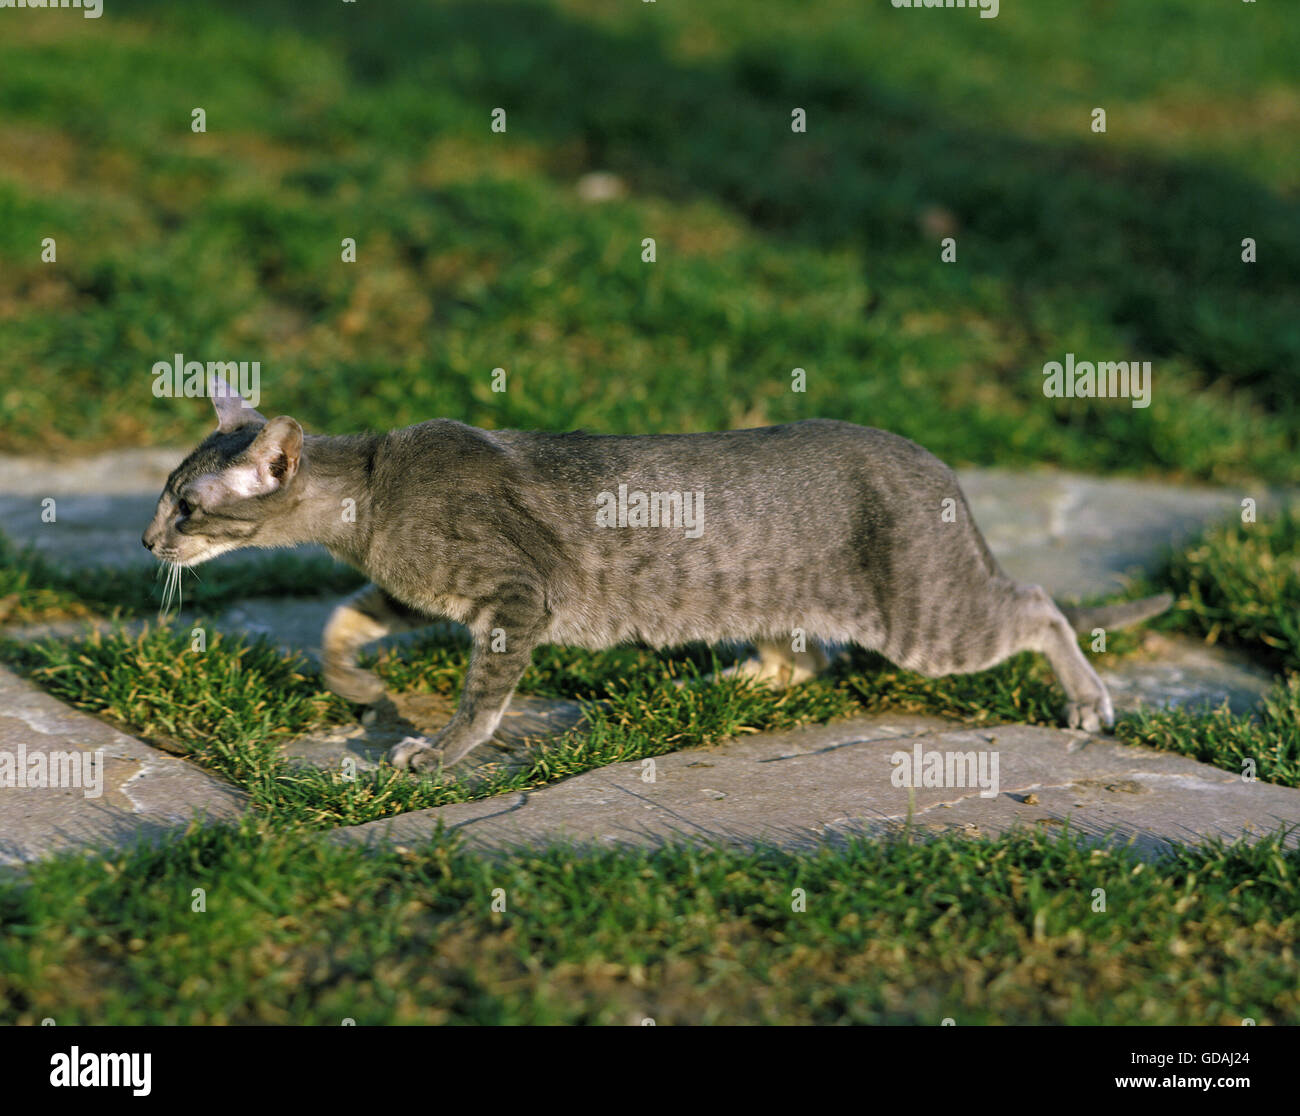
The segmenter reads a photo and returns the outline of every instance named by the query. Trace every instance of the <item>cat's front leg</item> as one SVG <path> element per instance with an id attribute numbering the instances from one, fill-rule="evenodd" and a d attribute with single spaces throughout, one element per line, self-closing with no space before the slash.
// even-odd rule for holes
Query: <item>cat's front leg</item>
<path id="1" fill-rule="evenodd" d="M 489 740 L 498 726 L 513 693 L 546 629 L 544 597 L 540 590 L 524 584 L 504 587 L 471 623 L 474 641 L 458 707 L 447 726 L 431 738 L 408 737 L 390 751 L 389 760 L 395 767 L 423 772 L 454 764 L 476 746 Z"/>

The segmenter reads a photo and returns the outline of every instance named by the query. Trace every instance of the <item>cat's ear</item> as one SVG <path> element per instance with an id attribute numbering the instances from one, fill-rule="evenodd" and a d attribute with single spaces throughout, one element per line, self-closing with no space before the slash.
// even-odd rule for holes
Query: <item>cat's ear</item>
<path id="1" fill-rule="evenodd" d="M 288 416 L 279 416 L 266 423 L 241 457 L 251 466 L 252 478 L 245 495 L 265 495 L 287 486 L 298 471 L 303 443 L 303 431 L 298 422 Z"/>
<path id="2" fill-rule="evenodd" d="M 209 376 L 209 393 L 218 417 L 218 432 L 227 433 L 247 424 L 264 424 L 267 420 L 244 399 L 235 388 L 231 386 L 219 372 L 212 371 Z"/>

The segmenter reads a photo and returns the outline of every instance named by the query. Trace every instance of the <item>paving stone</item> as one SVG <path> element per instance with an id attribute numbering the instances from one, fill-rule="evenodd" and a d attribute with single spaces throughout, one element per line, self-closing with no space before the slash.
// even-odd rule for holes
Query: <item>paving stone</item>
<path id="1" fill-rule="evenodd" d="M 60 702 L 5 668 L 0 666 L 0 777 L 8 783 L 10 773 L 36 761 L 48 767 L 52 753 L 72 755 L 80 768 L 80 756 L 98 757 L 93 768 L 80 770 L 83 786 L 44 787 L 16 785 L 0 785 L 0 865 L 13 866 L 59 850 L 86 845 L 124 846 L 141 837 L 152 841 L 186 826 L 197 813 L 212 819 L 232 819 L 243 810 L 245 795 L 185 760 L 175 758 Z"/>
<path id="2" fill-rule="evenodd" d="M 1255 839 L 1284 825 L 1300 826 L 1300 790 L 1244 781 L 1234 774 L 1185 758 L 1075 731 L 1013 725 L 971 731 L 934 718 L 880 715 L 790 732 L 749 736 L 711 748 L 685 750 L 655 759 L 655 781 L 645 782 L 640 760 L 605 767 L 538 790 L 432 809 L 335 831 L 332 838 L 343 842 L 416 844 L 431 835 L 439 822 L 460 833 L 471 849 L 490 850 L 565 840 L 580 847 L 657 846 L 673 841 L 703 841 L 746 846 L 764 842 L 788 848 L 809 848 L 854 834 L 877 835 L 905 826 L 911 808 L 913 825 L 924 831 L 996 835 L 1018 827 L 1069 828 L 1094 842 L 1130 843 L 1143 856 L 1210 837 Z M 924 751 L 997 754 L 998 794 L 984 799 L 979 788 L 893 786 L 891 754 Z"/>
<path id="3" fill-rule="evenodd" d="M 334 608 L 345 599 L 346 593 L 316 598 L 260 598 L 244 600 L 209 621 L 212 627 L 223 633 L 241 633 L 253 637 L 263 636 L 284 651 L 295 651 L 318 662 L 323 630 Z M 449 621 L 440 621 L 414 631 L 400 633 L 368 645 L 368 650 L 377 651 L 439 634 L 465 633 L 464 627 Z M 187 610 L 182 615 L 182 623 L 190 624 L 197 616 Z"/>
<path id="4" fill-rule="evenodd" d="M 132 448 L 82 456 L 43 457 L 0 454 L 0 492 L 15 496 L 41 498 L 62 493 L 90 493 L 104 495 L 136 495 L 152 493 L 156 497 L 171 471 L 188 451 L 174 448 Z"/>
<path id="5" fill-rule="evenodd" d="M 63 563 L 155 567 L 158 561 L 141 546 L 141 536 L 152 518 L 159 493 L 172 469 L 181 461 L 187 451 L 171 449 L 136 449 L 113 451 L 89 457 L 46 460 L 0 454 L 0 530 L 20 546 L 31 546 L 44 556 Z M 43 521 L 44 499 L 54 498 L 54 522 Z M 297 553 L 326 553 L 322 547 L 303 547 Z"/>
<path id="6" fill-rule="evenodd" d="M 1060 600 L 1114 593 L 1124 585 L 1124 575 L 1157 561 L 1165 547 L 1177 545 L 1209 523 L 1239 514 L 1243 497 L 1256 499 L 1258 515 L 1267 515 L 1295 496 L 1273 488 L 1219 489 L 1049 472 L 1013 472 L 995 469 L 960 470 L 959 479 L 976 520 L 996 557 L 1012 577 L 1041 585 Z"/>
<path id="7" fill-rule="evenodd" d="M 295 762 L 324 769 L 339 769 L 349 757 L 358 771 L 375 770 L 391 748 L 409 735 L 431 735 L 450 721 L 456 698 L 437 694 L 395 694 L 365 715 L 364 723 L 314 733 L 291 742 L 283 750 Z M 471 784 L 495 774 L 514 771 L 529 766 L 544 745 L 582 722 L 582 708 L 577 702 L 514 694 L 493 739 L 475 749 L 454 769 L 462 780 Z"/>
<path id="8" fill-rule="evenodd" d="M 140 544 L 140 537 L 151 518 L 157 497 L 170 472 L 184 455 L 170 449 L 134 449 L 109 452 L 88 457 L 46 460 L 0 454 L 0 530 L 21 545 L 30 545 L 49 558 L 72 563 L 157 564 Z M 48 497 L 55 498 L 55 522 L 42 522 L 42 501 Z"/>
<path id="9" fill-rule="evenodd" d="M 214 617 L 199 614 L 187 608 L 166 621 L 187 632 L 200 618 L 211 629 L 224 634 L 264 637 L 284 652 L 298 652 L 315 661 L 319 661 L 321 636 L 329 616 L 345 595 L 245 599 Z M 113 622 L 102 619 L 69 619 L 6 627 L 3 632 L 7 637 L 21 641 L 33 641 L 47 638 L 80 639 L 96 631 L 107 632 L 118 626 L 133 634 L 160 622 L 156 617 Z M 368 649 L 377 650 L 413 641 L 438 632 L 450 633 L 464 628 L 444 621 L 416 631 L 402 633 L 368 645 Z"/>
<path id="10" fill-rule="evenodd" d="M 1247 656 L 1227 648 L 1211 646 L 1193 638 L 1146 632 L 1140 653 L 1098 671 L 1109 689 L 1117 712 L 1132 711 L 1142 707 L 1202 710 L 1206 707 L 1217 708 L 1226 702 L 1233 713 L 1246 714 L 1258 708 L 1264 696 L 1276 683 L 1272 674 L 1252 662 Z"/>
<path id="11" fill-rule="evenodd" d="M 157 566 L 157 561 L 141 546 L 140 537 L 152 518 L 157 495 L 157 490 L 152 496 L 50 493 L 55 499 L 55 522 L 47 523 L 41 521 L 41 497 L 18 497 L 0 494 L 0 529 L 19 546 L 32 546 L 41 556 L 66 564 L 94 563 L 115 566 Z"/>

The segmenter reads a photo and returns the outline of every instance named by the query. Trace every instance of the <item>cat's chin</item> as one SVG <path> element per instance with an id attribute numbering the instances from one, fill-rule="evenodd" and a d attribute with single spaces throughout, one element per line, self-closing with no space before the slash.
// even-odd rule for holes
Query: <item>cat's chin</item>
<path id="1" fill-rule="evenodd" d="M 220 545 L 198 554 L 177 559 L 175 564 L 183 568 L 193 568 L 203 564 L 222 554 L 239 548 L 234 545 Z"/>

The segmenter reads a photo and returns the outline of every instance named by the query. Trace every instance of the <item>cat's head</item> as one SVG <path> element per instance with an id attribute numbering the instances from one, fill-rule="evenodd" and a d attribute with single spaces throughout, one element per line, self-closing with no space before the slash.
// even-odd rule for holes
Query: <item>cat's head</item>
<path id="1" fill-rule="evenodd" d="M 154 518 L 142 537 L 143 545 L 159 559 L 180 566 L 195 566 L 221 553 L 241 547 L 274 544 L 277 524 L 294 508 L 293 483 L 299 471 L 303 441 L 302 426 L 286 415 L 268 421 L 218 375 L 210 380 L 209 388 L 219 425 L 170 475 L 157 503 Z"/>

